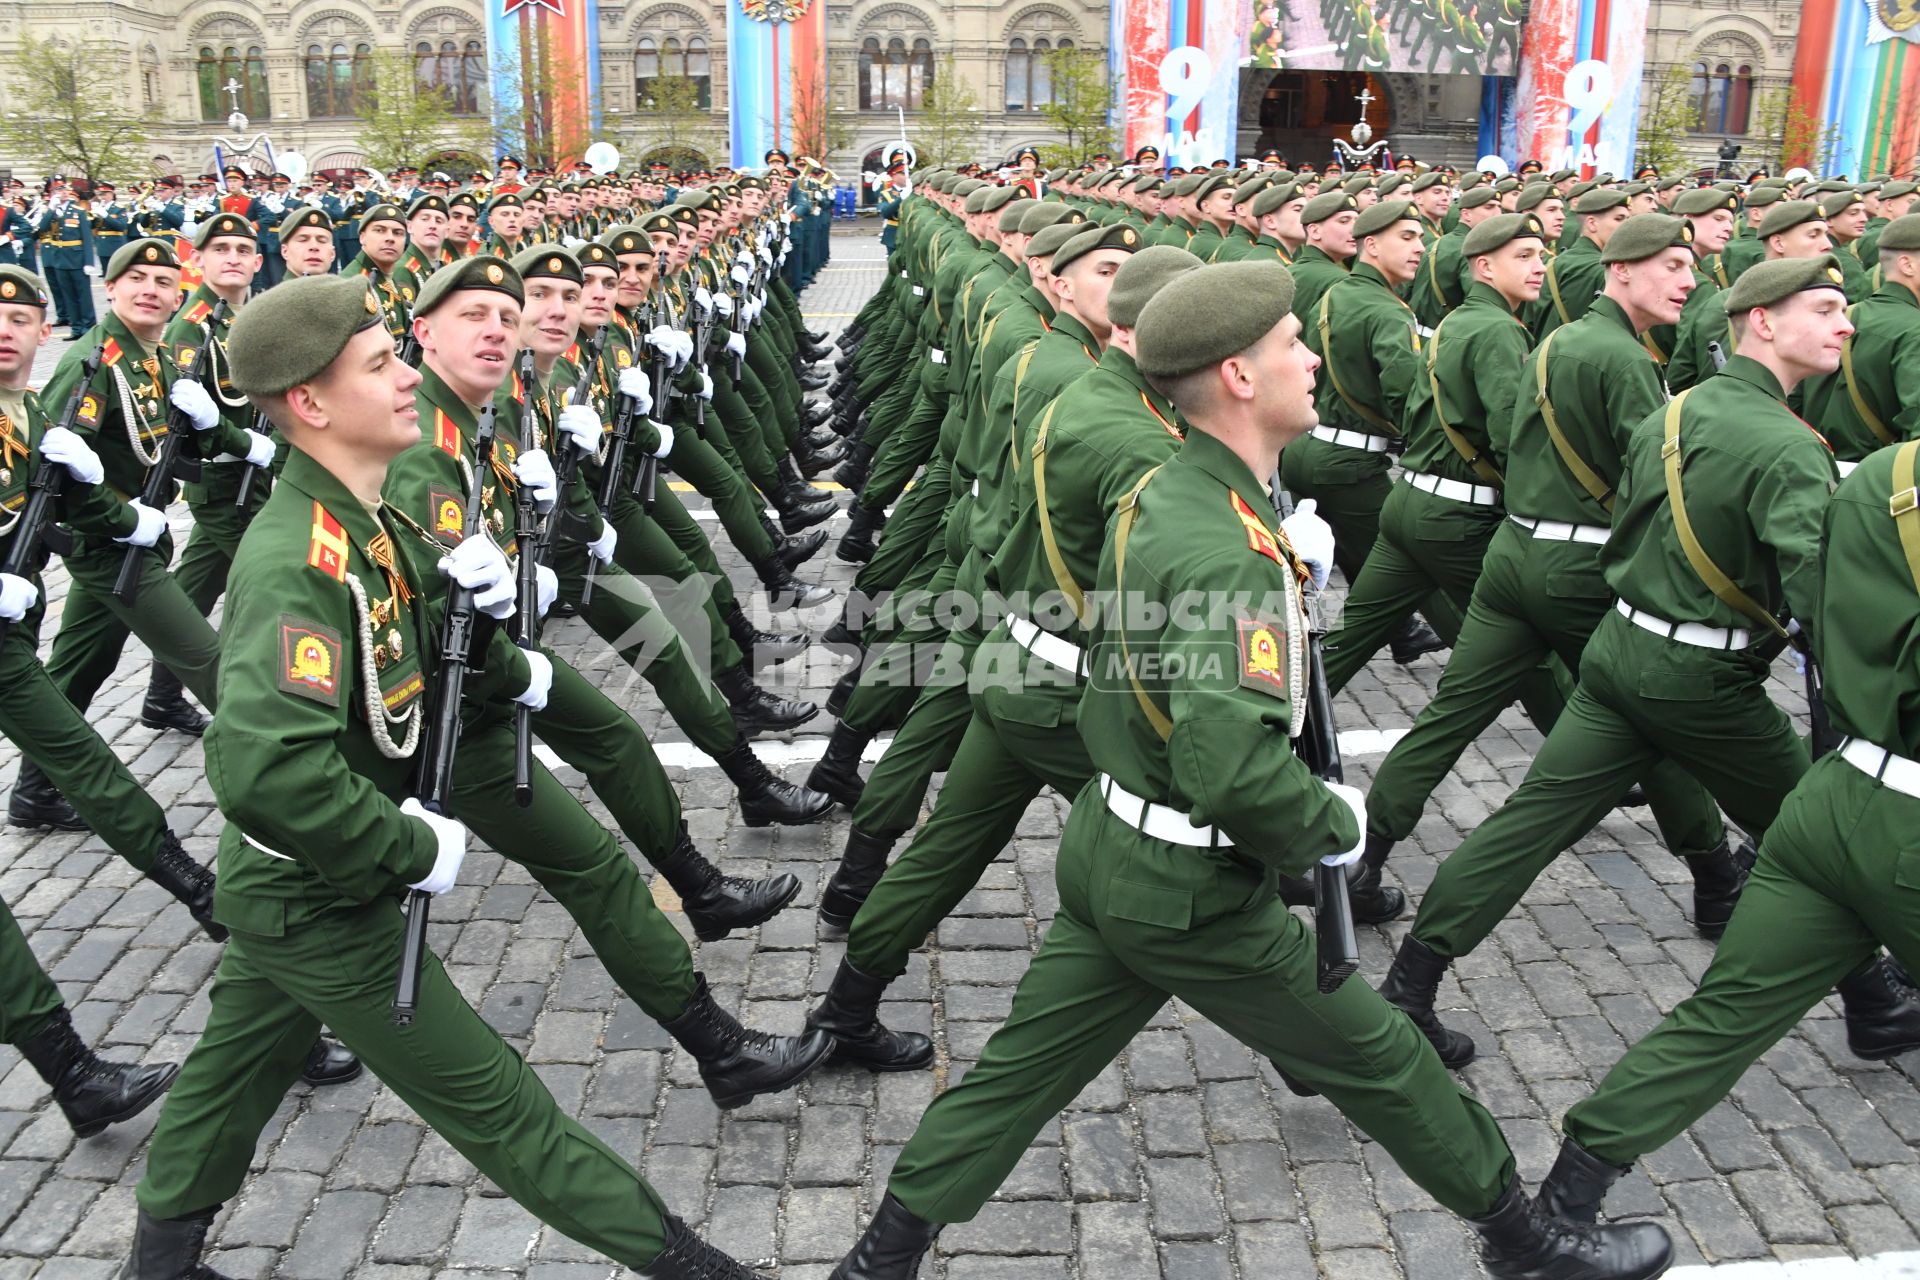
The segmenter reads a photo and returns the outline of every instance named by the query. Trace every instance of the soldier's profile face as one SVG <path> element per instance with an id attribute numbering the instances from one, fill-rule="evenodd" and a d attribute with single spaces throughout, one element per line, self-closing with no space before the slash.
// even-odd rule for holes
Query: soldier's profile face
<path id="1" fill-rule="evenodd" d="M 1557 197 L 1549 197 L 1539 202 L 1532 211 L 1541 223 L 1550 242 L 1557 242 L 1564 233 L 1566 214 L 1564 201 Z"/>
<path id="2" fill-rule="evenodd" d="M 1695 215 L 1690 219 L 1694 230 L 1694 246 L 1696 254 L 1704 256 L 1715 254 L 1723 250 L 1731 239 L 1735 229 L 1734 215 L 1730 209 L 1722 208 L 1700 215 Z"/>
<path id="3" fill-rule="evenodd" d="M 420 440 L 414 393 L 422 375 L 397 357 L 385 326 L 374 325 L 355 335 L 321 377 L 310 385 L 307 395 L 326 414 L 328 432 L 337 434 L 341 444 L 390 460 Z"/>
<path id="4" fill-rule="evenodd" d="M 1584 224 L 1585 234 L 1603 249 L 1614 232 L 1630 215 L 1626 206 L 1622 205 L 1597 215 L 1586 215 Z"/>
<path id="5" fill-rule="evenodd" d="M 51 326 L 44 308 L 14 303 L 0 304 L 0 383 L 13 385 L 26 375 L 40 346 L 51 335 Z"/>
<path id="6" fill-rule="evenodd" d="M 1510 304 L 1536 300 L 1539 296 L 1545 280 L 1544 244 L 1533 237 L 1521 237 L 1482 258 L 1488 263 L 1488 282 L 1506 298 Z"/>
<path id="7" fill-rule="evenodd" d="M 1763 312 L 1771 332 L 1774 347 L 1791 368 L 1798 369 L 1802 378 L 1834 373 L 1840 366 L 1845 338 L 1855 330 L 1847 314 L 1847 298 L 1838 286 L 1798 292 Z"/>
<path id="8" fill-rule="evenodd" d="M 1353 230 L 1358 214 L 1351 210 L 1344 210 L 1314 225 L 1319 231 L 1317 239 L 1320 248 L 1335 260 L 1345 260 L 1353 255 L 1356 247 Z M 1315 239 L 1314 228 L 1309 228 L 1309 239 Z"/>
<path id="9" fill-rule="evenodd" d="M 1313 396 L 1314 376 L 1321 361 L 1302 339 L 1303 329 L 1299 318 L 1289 315 L 1239 358 L 1249 366 L 1255 405 L 1259 406 L 1264 425 L 1286 442 L 1310 430 L 1319 419 Z"/>
<path id="10" fill-rule="evenodd" d="M 1785 258 L 1802 258 L 1815 257 L 1831 251 L 1832 243 L 1826 222 L 1821 219 L 1815 219 L 1770 237 L 1778 250 L 1778 256 Z"/>
<path id="11" fill-rule="evenodd" d="M 1648 320 L 1651 325 L 1676 324 L 1687 299 L 1696 286 L 1693 271 L 1693 255 L 1688 247 L 1671 247 L 1649 258 L 1636 262 L 1610 265 L 1609 271 L 1623 273 L 1626 281 L 1626 306 L 1628 311 Z"/>
<path id="12" fill-rule="evenodd" d="M 1369 248 L 1376 266 L 1390 283 L 1400 284 L 1413 279 L 1424 255 L 1424 247 L 1419 226 L 1403 219 L 1370 236 L 1362 248 Z"/>

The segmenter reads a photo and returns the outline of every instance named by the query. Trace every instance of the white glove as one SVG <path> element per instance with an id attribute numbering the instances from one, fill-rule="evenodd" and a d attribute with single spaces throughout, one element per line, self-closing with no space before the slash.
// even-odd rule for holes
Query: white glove
<path id="1" fill-rule="evenodd" d="M 97 485 L 104 479 L 104 468 L 99 456 L 84 439 L 70 429 L 56 425 L 45 432 L 40 445 L 42 456 L 48 461 L 65 466 L 71 475 L 82 484 Z"/>
<path id="2" fill-rule="evenodd" d="M 1317 500 L 1309 498 L 1299 503 L 1292 515 L 1281 521 L 1280 528 L 1298 557 L 1310 570 L 1317 591 L 1325 588 L 1333 562 L 1334 550 L 1334 535 L 1329 525 L 1316 514 Z"/>
<path id="3" fill-rule="evenodd" d="M 660 436 L 660 442 L 654 453 L 654 457 L 664 459 L 669 455 L 672 449 L 674 441 L 674 435 L 673 428 L 667 423 L 649 419 Z"/>
<path id="4" fill-rule="evenodd" d="M 599 537 L 588 543 L 586 548 L 591 557 L 601 565 L 610 564 L 613 560 L 618 539 L 617 531 L 610 521 L 603 520 L 602 532 Z"/>
<path id="5" fill-rule="evenodd" d="M 763 244 L 761 249 L 759 255 L 764 263 L 771 267 L 774 261 L 774 257 L 771 251 Z"/>
<path id="6" fill-rule="evenodd" d="M 744 285 L 751 282 L 753 275 L 753 268 L 743 261 L 737 261 L 729 271 L 729 277 L 737 283 Z"/>
<path id="7" fill-rule="evenodd" d="M 702 380 L 702 384 L 697 394 L 704 400 L 711 402 L 714 395 L 714 383 L 710 375 L 703 371 L 699 375 Z"/>
<path id="8" fill-rule="evenodd" d="M 1326 788 L 1348 806 L 1355 816 L 1359 831 L 1358 842 L 1346 852 L 1323 857 L 1320 862 L 1329 866 L 1345 866 L 1359 859 L 1365 850 L 1367 833 L 1367 815 L 1363 793 L 1353 786 L 1341 783 L 1327 782 Z"/>
<path id="9" fill-rule="evenodd" d="M 587 243 L 587 241 L 579 237 L 573 236 L 563 236 L 561 242 L 564 248 L 575 249 Z"/>
<path id="10" fill-rule="evenodd" d="M 696 287 L 693 297 L 694 302 L 703 315 L 709 315 L 713 312 L 715 300 L 714 295 L 702 287 Z"/>
<path id="11" fill-rule="evenodd" d="M 39 599 L 38 589 L 29 579 L 11 574 L 0 573 L 0 617 L 9 622 L 19 622 Z"/>
<path id="12" fill-rule="evenodd" d="M 730 333 L 726 341 L 725 348 L 728 352 L 744 360 L 746 349 L 746 343 L 744 335 L 738 332 Z"/>
<path id="13" fill-rule="evenodd" d="M 482 534 L 465 540 L 438 562 L 438 570 L 462 587 L 475 591 L 475 606 L 496 620 L 505 620 L 514 613 L 516 586 L 512 570 L 503 552 L 489 537 Z"/>
<path id="14" fill-rule="evenodd" d="M 135 512 L 137 519 L 136 527 L 129 535 L 113 539 L 118 543 L 144 548 L 153 546 L 167 527 L 167 520 L 164 512 L 147 506 L 137 498 L 129 500 L 128 507 Z"/>
<path id="15" fill-rule="evenodd" d="M 83 274 L 89 277 L 97 277 L 101 274 L 99 265 L 93 263 L 89 263 L 83 267 Z"/>
<path id="16" fill-rule="evenodd" d="M 731 317 L 734 312 L 734 304 L 732 298 L 725 294 L 715 295 L 714 302 L 715 307 L 719 314 L 725 317 Z"/>
<path id="17" fill-rule="evenodd" d="M 556 571 L 544 564 L 536 564 L 536 600 L 538 616 L 545 618 L 557 598 L 559 583 Z"/>
<path id="18" fill-rule="evenodd" d="M 218 424 L 219 417 L 217 407 L 205 387 L 195 380 L 182 379 L 173 383 L 169 391 L 170 404 L 188 417 L 194 430 L 198 432 L 209 430 Z"/>
<path id="19" fill-rule="evenodd" d="M 433 834 L 437 847 L 434 866 L 426 878 L 407 887 L 436 896 L 453 889 L 466 852 L 466 828 L 458 820 L 428 811 L 417 798 L 409 797 L 400 804 L 400 813 L 424 822 Z"/>
<path id="20" fill-rule="evenodd" d="M 646 370 L 634 366 L 621 371 L 619 378 L 619 390 L 621 394 L 630 398 L 635 402 L 635 411 L 642 416 L 650 414 L 653 404 L 650 376 Z"/>
<path id="21" fill-rule="evenodd" d="M 557 476 L 545 450 L 529 449 L 521 452 L 513 461 L 513 472 L 519 482 L 531 490 L 536 507 L 543 514 L 552 510 L 557 498 Z"/>
<path id="22" fill-rule="evenodd" d="M 556 426 L 558 434 L 565 436 L 574 448 L 585 454 L 593 454 L 598 450 L 603 431 L 603 425 L 597 410 L 585 403 L 565 406 L 559 415 Z M 638 370 L 625 370 L 622 375 L 622 385 L 624 391 L 625 373 Z"/>
<path id="23" fill-rule="evenodd" d="M 666 326 L 660 326 L 649 331 L 645 340 L 648 346 L 671 361 L 676 369 L 684 364 L 690 352 L 690 344 L 687 353 L 681 352 L 680 337 L 678 331 Z"/>
<path id="24" fill-rule="evenodd" d="M 549 698 L 553 676 L 553 665 L 551 659 L 539 649 L 522 650 L 530 667 L 530 681 L 528 687 L 511 700 L 537 712 L 543 710 Z"/>
<path id="25" fill-rule="evenodd" d="M 1794 668 L 1795 674 L 1804 677 L 1806 673 L 1806 653 L 1800 644 L 1789 643 L 1788 648 Z M 1790 618 L 1786 630 L 1790 640 L 1801 636 L 1802 628 L 1796 619 Z"/>
<path id="26" fill-rule="evenodd" d="M 262 468 L 270 467 L 276 454 L 276 445 L 269 435 L 247 428 L 248 444 L 246 460 L 252 466 Z"/>

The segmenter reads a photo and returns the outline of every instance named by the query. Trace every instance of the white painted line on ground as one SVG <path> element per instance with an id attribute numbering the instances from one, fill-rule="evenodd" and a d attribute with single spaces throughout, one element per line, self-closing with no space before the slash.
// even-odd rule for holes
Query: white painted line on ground
<path id="1" fill-rule="evenodd" d="M 1920 1252 L 1897 1252 L 1857 1259 L 1842 1257 L 1802 1259 L 1785 1262 L 1756 1261 L 1717 1265 L 1683 1267 L 1667 1273 L 1666 1280 L 1920 1280 Z"/>

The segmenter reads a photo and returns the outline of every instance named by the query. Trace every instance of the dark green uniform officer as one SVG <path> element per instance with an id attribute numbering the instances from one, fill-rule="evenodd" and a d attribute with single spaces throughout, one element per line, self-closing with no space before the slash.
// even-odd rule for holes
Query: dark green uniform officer
<path id="1" fill-rule="evenodd" d="M 1176 996 L 1337 1104 L 1439 1202 L 1474 1222 L 1494 1276 L 1657 1276 L 1672 1246 L 1654 1225 L 1578 1230 L 1542 1217 L 1518 1185 L 1512 1156 L 1492 1116 L 1455 1087 L 1412 1027 L 1358 982 L 1323 997 L 1316 989 L 1313 935 L 1278 899 L 1278 877 L 1357 855 L 1356 793 L 1320 782 L 1291 748 L 1302 721 L 1306 633 L 1302 576 L 1259 476 L 1286 440 L 1309 427 L 1313 357 L 1298 344 L 1288 276 L 1277 265 L 1237 263 L 1193 270 L 1162 289 L 1139 319 L 1138 363 L 1190 423 L 1183 449 L 1124 499 L 1093 586 L 1124 601 L 1094 621 L 1093 676 L 1079 706 L 1080 730 L 1098 777 L 1079 792 L 1059 845 L 1060 908 L 1002 1026 L 962 1082 L 936 1099 L 892 1169 L 886 1195 L 862 1238 L 833 1272 L 833 1280 L 909 1280 L 943 1224 L 971 1220 L 1044 1127 Z M 1185 602 L 1199 603 L 1186 626 L 1171 622 Z"/>
<path id="2" fill-rule="evenodd" d="M 1721 282 L 1710 268 L 1717 253 L 1708 246 L 1715 243 L 1732 244 L 1728 238 L 1738 211 L 1737 197 L 1708 187 L 1683 193 L 1674 202 L 1674 213 L 1687 217 L 1694 230 L 1695 289 L 1688 297 L 1667 349 L 1666 382 L 1671 392 L 1682 392 L 1716 371 L 1715 346 L 1722 359 L 1731 355 Z"/>
<path id="3" fill-rule="evenodd" d="M 1808 379 L 1803 392 L 1804 414 L 1830 440 L 1843 473 L 1879 447 L 1920 436 L 1920 215 L 1907 215 L 1889 224 L 1880 234 L 1877 261 L 1884 278 L 1874 293 L 1849 312 L 1856 331 L 1847 338 L 1839 370 Z"/>
<path id="4" fill-rule="evenodd" d="M 135 1280 L 217 1275 L 198 1261 L 218 1207 L 241 1188 L 255 1144 L 323 1019 L 362 1052 L 384 1083 L 497 1184 L 547 1223 L 646 1275 L 742 1277 L 752 1274 L 691 1235 L 626 1161 L 563 1113 L 531 1070 L 464 1001 L 436 957 L 428 954 L 415 1021 L 397 1026 L 389 1009 L 404 944 L 398 894 L 409 886 L 437 895 L 453 887 L 465 852 L 465 828 L 405 798 L 437 665 L 430 577 L 442 549 L 424 528 L 378 500 L 385 465 L 420 436 L 405 406 L 419 376 L 395 360 L 376 302 L 359 280 L 293 280 L 259 298 L 232 335 L 235 384 L 267 403 L 295 449 L 241 550 L 230 581 L 226 704 L 207 738 L 208 775 L 225 815 L 218 913 L 234 934 L 213 981 L 212 1010 L 150 1147 L 132 1256 L 123 1274 Z M 476 683 L 525 680 L 529 667 L 498 663 Z"/>
<path id="5" fill-rule="evenodd" d="M 1751 646 L 1756 631 L 1785 638 L 1783 618 L 1816 619 L 1821 521 L 1836 474 L 1826 443 L 1785 406 L 1786 397 L 1807 374 L 1831 368 L 1846 332 L 1844 277 L 1830 257 L 1764 264 L 1745 273 L 1726 299 L 1742 351 L 1721 373 L 1650 413 L 1629 435 L 1612 531 L 1600 557 L 1615 600 L 1580 657 L 1580 685 L 1513 796 L 1444 860 L 1381 990 L 1457 1057 L 1464 1037 L 1438 1024 L 1433 995 L 1448 962 L 1468 954 L 1504 917 L 1544 868 L 1597 822 L 1636 776 L 1678 765 L 1699 780 L 1743 829 L 1762 837 L 1808 764 L 1807 747 L 1763 688 L 1769 665 Z M 1707 865 L 1722 902 L 1738 893 L 1748 865 L 1723 849 Z M 1877 969 L 1847 981 L 1887 989 Z"/>
<path id="6" fill-rule="evenodd" d="M 1621 191 L 1597 187 L 1574 201 L 1570 209 L 1569 230 L 1578 229 L 1577 238 L 1551 261 L 1540 299 L 1532 309 L 1532 327 L 1537 338 L 1541 338 L 1583 316 L 1603 287 L 1606 271 L 1600 256 L 1615 229 L 1629 217 L 1627 196 Z"/>

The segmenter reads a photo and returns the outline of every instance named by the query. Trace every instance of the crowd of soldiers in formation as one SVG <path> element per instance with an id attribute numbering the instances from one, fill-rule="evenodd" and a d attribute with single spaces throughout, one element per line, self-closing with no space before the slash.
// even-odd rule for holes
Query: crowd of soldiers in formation
<path id="1" fill-rule="evenodd" d="M 27 379 L 60 297 L 19 265 L 0 265 L 5 728 L 27 758 L 9 805 L 16 825 L 95 831 L 225 943 L 206 1028 L 184 1065 L 108 1063 L 90 1051 L 10 916 L 0 923 L 1 1025 L 84 1136 L 165 1100 L 148 1155 L 127 1277 L 207 1277 L 206 1237 L 288 1085 L 374 1074 L 508 1194 L 555 1228 L 650 1277 L 758 1275 L 689 1231 L 633 1166 L 574 1121 L 458 992 L 426 943 L 430 900 L 457 882 L 471 832 L 563 904 L 618 986 L 687 1050 L 719 1107 L 790 1088 L 828 1062 L 879 1072 L 930 1069 L 931 1040 L 881 1023 L 884 994 L 1049 787 L 1073 802 L 1056 854 L 1061 907 L 978 1065 L 932 1103 L 836 1280 L 911 1280 L 944 1224 L 973 1218 L 1039 1132 L 1175 996 L 1272 1061 L 1295 1093 L 1324 1096 L 1478 1233 L 1487 1270 L 1503 1280 L 1655 1277 L 1673 1252 L 1658 1224 L 1599 1221 L 1608 1187 L 1723 1097 L 1751 1062 L 1836 987 L 1853 1053 L 1883 1059 L 1920 1047 L 1920 1003 L 1907 976 L 1920 920 L 1902 858 L 1920 791 L 1909 643 L 1920 621 L 1920 224 L 1913 181 L 1789 178 L 1703 186 L 1681 180 L 1209 169 L 1167 177 L 1156 163 L 978 177 L 923 169 L 882 194 L 886 279 L 832 347 L 804 324 L 795 295 L 825 257 L 819 184 L 771 152 L 768 167 L 557 225 L 504 180 L 480 204 L 485 233 L 448 236 L 449 198 L 370 203 L 344 268 L 326 208 L 290 206 L 272 227 L 288 279 L 262 288 L 264 226 L 235 207 L 117 247 L 101 266 L 109 301 L 36 395 Z M 1693 923 L 1719 947 L 1698 989 L 1566 1116 L 1559 1159 L 1530 1195 L 1495 1120 L 1450 1077 L 1476 1050 L 1435 1008 L 1440 979 L 1511 911 L 1540 872 L 1615 806 L 1645 804 L 1694 879 Z M 701 853 L 639 725 L 539 638 L 551 612 L 578 614 L 653 686 L 670 716 L 732 781 L 747 825 L 818 823 L 837 803 L 852 823 L 817 912 L 847 950 L 800 1035 L 752 1031 L 718 1004 L 621 842 L 668 880 L 701 941 L 765 922 L 796 898 L 797 879 L 727 877 Z M 836 724 L 804 787 L 774 777 L 749 742 L 818 715 L 755 682 L 817 641 L 755 626 L 665 473 L 704 495 L 777 614 L 833 601 L 793 571 L 823 547 L 836 498 L 807 480 L 830 467 L 852 499 L 837 555 L 860 569 L 824 644 L 858 657 L 827 701 Z M 1440 866 L 1378 990 L 1352 978 L 1351 929 L 1406 914 L 1389 859 L 1461 752 L 1517 697 L 1546 738 L 1521 787 Z M 143 722 L 204 737 L 207 775 L 225 820 L 215 872 L 195 862 L 84 715 L 133 633 L 155 654 Z M 1341 781 L 1332 696 L 1376 655 L 1406 664 L 1450 649 L 1436 693 L 1363 793 Z M 1764 690 L 1771 662 L 1790 647 L 1808 682 L 1815 731 L 1804 741 Z M 57 553 L 71 582 L 48 657 L 39 661 L 40 572 Z M 536 738 L 584 775 L 618 831 L 599 824 L 530 752 Z M 1322 640 L 1312 602 L 1337 567 L 1348 584 L 1340 625 Z M 175 564 L 165 511 L 184 482 L 194 526 Z"/>

